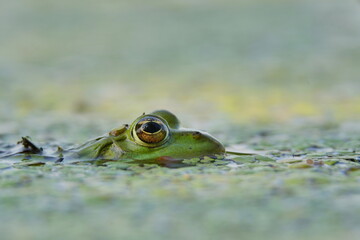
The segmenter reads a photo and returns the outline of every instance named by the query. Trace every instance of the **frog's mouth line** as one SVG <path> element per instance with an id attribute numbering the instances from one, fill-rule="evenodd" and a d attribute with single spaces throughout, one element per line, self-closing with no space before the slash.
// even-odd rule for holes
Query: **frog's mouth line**
<path id="1" fill-rule="evenodd" d="M 257 154 L 251 153 L 246 153 L 231 151 L 225 151 L 226 154 L 236 155 L 240 156 L 247 155 L 255 155 Z"/>

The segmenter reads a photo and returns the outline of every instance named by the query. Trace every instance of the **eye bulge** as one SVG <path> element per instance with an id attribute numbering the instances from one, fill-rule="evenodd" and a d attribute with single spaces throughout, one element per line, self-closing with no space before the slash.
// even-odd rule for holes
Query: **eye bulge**
<path id="1" fill-rule="evenodd" d="M 163 121 L 155 117 L 146 117 L 141 119 L 140 119 L 133 129 L 133 136 L 136 140 L 138 139 L 140 144 L 142 143 L 147 146 L 156 144 L 160 143 L 166 139 L 169 133 L 168 127 L 164 123 Z"/>

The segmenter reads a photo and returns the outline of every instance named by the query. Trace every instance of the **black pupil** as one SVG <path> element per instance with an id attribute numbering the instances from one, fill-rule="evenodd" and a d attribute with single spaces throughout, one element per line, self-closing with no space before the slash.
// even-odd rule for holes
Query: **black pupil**
<path id="1" fill-rule="evenodd" d="M 148 122 L 144 124 L 143 125 L 142 127 L 144 132 L 150 133 L 154 133 L 159 131 L 160 129 L 161 131 L 161 125 L 155 122 Z"/>

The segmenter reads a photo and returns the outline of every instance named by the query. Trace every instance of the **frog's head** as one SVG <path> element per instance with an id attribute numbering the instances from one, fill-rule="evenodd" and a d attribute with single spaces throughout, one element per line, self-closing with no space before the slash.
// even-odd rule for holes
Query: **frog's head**
<path id="1" fill-rule="evenodd" d="M 220 154 L 224 154 L 225 150 L 221 143 L 209 134 L 200 131 L 180 128 L 180 123 L 177 117 L 168 111 L 164 110 L 161 110 L 140 116 L 129 126 L 125 126 L 122 128 L 111 131 L 109 135 L 112 137 L 114 143 L 123 153 L 123 157 L 140 160 L 145 159 L 155 159 L 161 157 L 170 157 L 175 159 L 179 159 L 199 157 L 207 155 Z"/>

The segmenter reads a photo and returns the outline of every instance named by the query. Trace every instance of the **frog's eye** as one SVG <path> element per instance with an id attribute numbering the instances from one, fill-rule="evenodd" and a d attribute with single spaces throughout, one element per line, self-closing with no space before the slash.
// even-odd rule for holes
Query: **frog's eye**
<path id="1" fill-rule="evenodd" d="M 150 116 L 140 119 L 133 129 L 132 134 L 136 142 L 137 143 L 144 146 L 153 147 L 158 146 L 165 142 L 169 134 L 169 132 L 168 128 L 164 123 L 163 121 L 158 118 Z"/>

